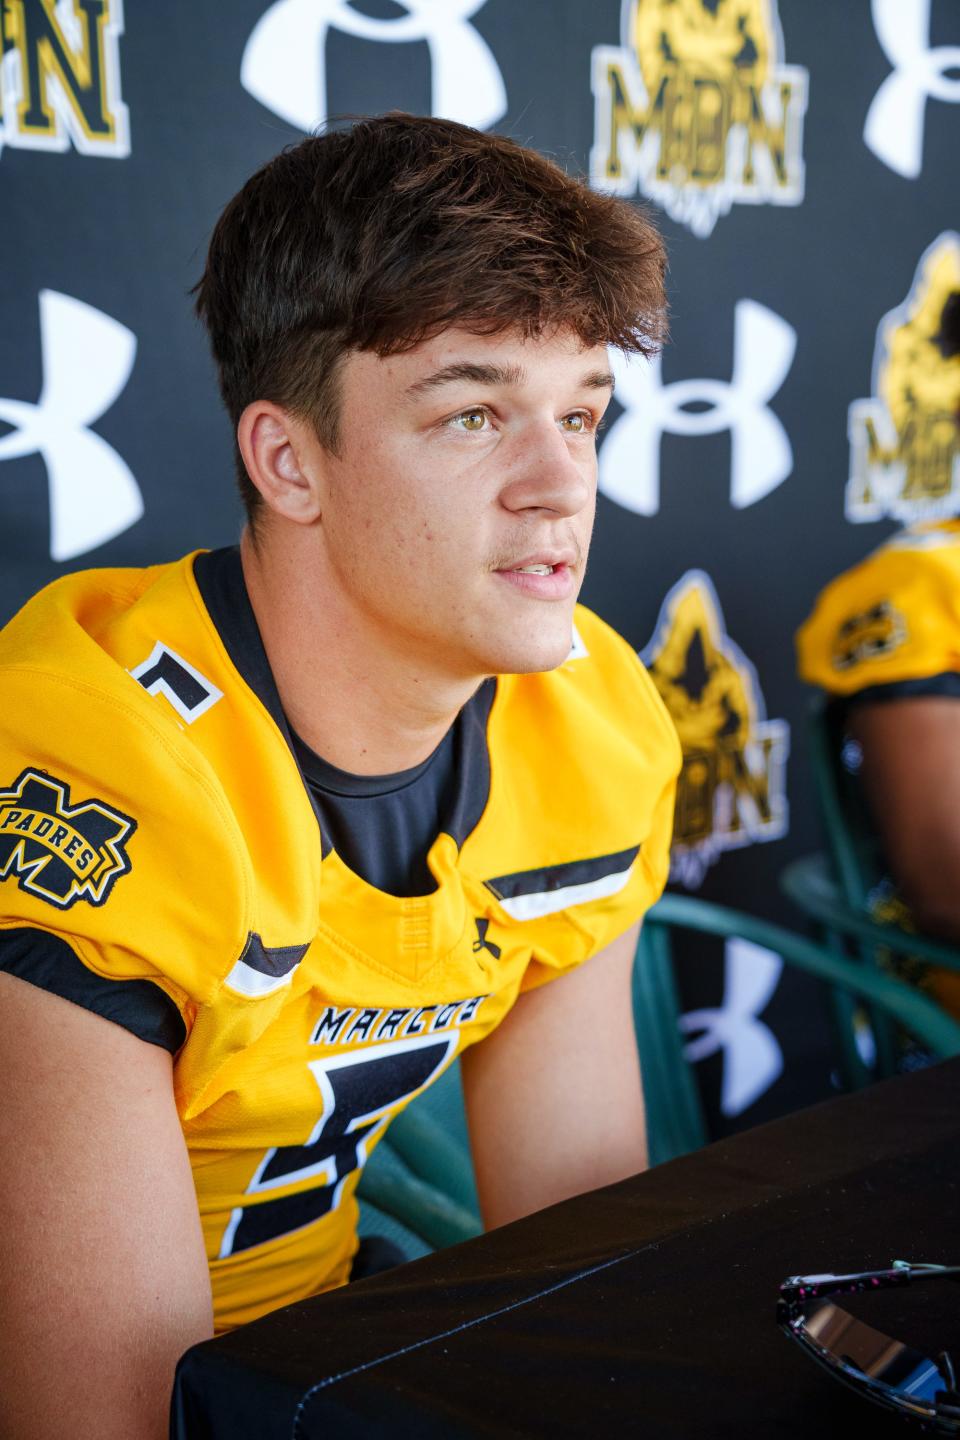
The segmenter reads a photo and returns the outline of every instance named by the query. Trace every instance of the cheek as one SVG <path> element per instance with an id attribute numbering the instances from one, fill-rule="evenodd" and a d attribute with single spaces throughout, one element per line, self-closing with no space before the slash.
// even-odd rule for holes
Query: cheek
<path id="1" fill-rule="evenodd" d="M 374 563 L 391 565 L 412 579 L 415 574 L 435 580 L 467 563 L 481 541 L 481 517 L 472 499 L 478 492 L 476 477 L 463 478 L 450 458 L 427 454 L 421 443 L 396 442 L 393 437 L 373 434 L 358 450 L 349 488 L 344 495 L 344 518 L 351 533 L 348 543 L 361 551 L 356 560 L 365 568 Z"/>

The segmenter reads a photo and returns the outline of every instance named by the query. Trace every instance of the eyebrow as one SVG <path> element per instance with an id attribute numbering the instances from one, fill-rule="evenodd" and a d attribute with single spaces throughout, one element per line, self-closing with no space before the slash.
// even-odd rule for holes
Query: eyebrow
<path id="1" fill-rule="evenodd" d="M 462 361 L 452 363 L 416 381 L 407 388 L 407 395 L 414 397 L 428 393 L 445 385 L 463 382 L 491 386 L 506 386 L 522 384 L 526 378 L 526 373 L 522 366 L 490 364 Z M 607 389 L 613 394 L 615 386 L 614 375 L 608 370 L 589 371 L 579 382 L 585 388 Z"/>
<path id="2" fill-rule="evenodd" d="M 461 361 L 452 363 L 416 381 L 408 387 L 407 394 L 414 396 L 426 393 L 448 384 L 463 382 L 494 386 L 518 385 L 526 378 L 522 367 Z"/>
<path id="3" fill-rule="evenodd" d="M 613 374 L 610 370 L 590 371 L 580 382 L 585 388 L 608 389 L 612 395 L 615 389 L 615 379 Z"/>

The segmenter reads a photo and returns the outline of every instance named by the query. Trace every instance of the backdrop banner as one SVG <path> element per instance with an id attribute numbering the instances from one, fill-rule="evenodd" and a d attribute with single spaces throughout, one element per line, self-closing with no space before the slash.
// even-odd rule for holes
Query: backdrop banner
<path id="1" fill-rule="evenodd" d="M 944 295 L 960 283 L 956 157 L 960 143 L 960 6 L 956 0 L 591 0 L 231 0 L 169 0 L 162 6 L 107 0 L 7 0 L 0 8 L 0 188 L 4 201 L 0 343 L 0 622 L 42 585 L 76 567 L 147 564 L 236 540 L 242 520 L 232 476 L 232 439 L 190 296 L 217 213 L 258 165 L 327 119 L 399 108 L 501 130 L 656 214 L 671 250 L 672 341 L 653 364 L 614 356 L 618 390 L 601 441 L 598 528 L 583 597 L 642 653 L 676 720 L 684 748 L 671 884 L 797 926 L 779 893 L 776 877 L 789 859 L 820 846 L 802 730 L 807 695 L 795 676 L 793 634 L 824 582 L 885 540 L 904 520 L 957 512 L 960 455 L 922 370 Z M 717 1134 L 826 1094 L 836 1082 L 825 998 L 758 946 L 699 942 L 681 955 L 684 1022 Z"/>

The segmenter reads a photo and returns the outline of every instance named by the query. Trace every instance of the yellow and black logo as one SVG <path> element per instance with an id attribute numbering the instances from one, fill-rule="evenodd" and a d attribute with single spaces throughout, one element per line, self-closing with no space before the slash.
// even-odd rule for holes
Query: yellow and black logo
<path id="1" fill-rule="evenodd" d="M 849 617 L 839 625 L 834 638 L 831 659 L 834 670 L 846 670 L 864 661 L 890 654 L 904 643 L 907 637 L 906 619 L 887 601 L 881 601 L 864 611 Z"/>
<path id="2" fill-rule="evenodd" d="M 797 205 L 803 198 L 802 130 L 807 100 L 807 70 L 782 63 L 783 45 L 776 0 L 624 0 L 621 47 L 598 46 L 592 54 L 592 87 L 595 100 L 595 134 L 589 167 L 594 186 L 628 196 L 639 190 L 699 236 L 707 236 L 735 202 Z"/>
<path id="3" fill-rule="evenodd" d="M 0 36 L 3 58 L 0 74 L 3 123 L 0 142 L 18 148 L 64 151 L 72 144 L 81 154 L 120 157 L 130 154 L 128 111 L 121 98 L 118 40 L 123 31 L 122 0 L 72 0 L 72 8 L 52 0 L 4 0 L 0 7 Z"/>
<path id="4" fill-rule="evenodd" d="M 682 744 L 683 762 L 678 786 L 670 874 L 689 888 L 699 887 L 707 868 L 726 850 L 782 837 L 787 832 L 786 763 L 789 752 L 789 728 L 784 720 L 766 720 L 764 702 L 753 665 L 726 633 L 720 604 L 710 577 L 701 570 L 690 570 L 674 585 L 663 603 L 654 634 L 641 656 L 674 720 Z"/>
<path id="5" fill-rule="evenodd" d="M 940 518 L 960 511 L 960 358 L 942 338 L 946 307 L 960 302 L 960 234 L 945 231 L 922 255 L 907 300 L 883 318 L 877 332 L 871 398 L 855 400 L 849 409 L 850 473 L 846 496 L 846 516 L 853 521 L 872 521 L 889 516 L 905 522 Z"/>
<path id="6" fill-rule="evenodd" d="M 116 879 L 132 868 L 124 846 L 137 827 L 134 820 L 101 801 L 93 799 L 71 806 L 69 786 L 44 772 L 26 768 L 9 789 L 0 791 L 0 880 L 16 874 L 21 890 L 65 910 L 81 899 L 97 907 L 105 902 Z"/>

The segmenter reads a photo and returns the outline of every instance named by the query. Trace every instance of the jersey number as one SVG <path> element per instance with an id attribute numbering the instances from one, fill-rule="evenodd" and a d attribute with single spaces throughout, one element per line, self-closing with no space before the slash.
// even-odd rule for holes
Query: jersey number
<path id="1" fill-rule="evenodd" d="M 454 1034 L 442 1038 L 418 1039 L 409 1038 L 372 1047 L 368 1051 L 307 1062 L 322 1096 L 322 1113 L 306 1145 L 273 1147 L 266 1151 L 245 1193 L 252 1197 L 311 1178 L 316 1184 L 294 1194 L 234 1208 L 218 1253 L 221 1259 L 269 1241 L 314 1222 L 338 1206 L 346 1179 L 364 1164 L 371 1144 L 387 1126 L 393 1111 L 438 1077 L 455 1051 L 458 1037 Z"/>

